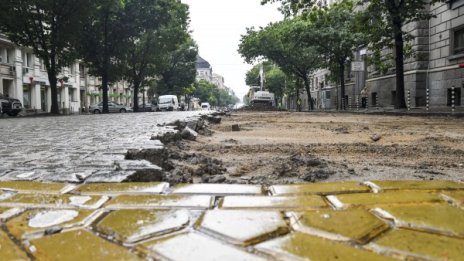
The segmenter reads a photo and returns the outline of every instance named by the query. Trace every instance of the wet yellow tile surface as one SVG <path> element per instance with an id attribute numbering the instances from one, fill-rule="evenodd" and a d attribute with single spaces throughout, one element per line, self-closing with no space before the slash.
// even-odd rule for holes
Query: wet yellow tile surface
<path id="1" fill-rule="evenodd" d="M 207 236 L 194 233 L 187 234 L 179 235 L 149 242 L 143 244 L 143 247 L 152 252 L 155 257 L 176 261 L 210 260 L 227 261 L 235 261 L 239 260 L 244 261 L 263 261 L 268 259 L 246 252 L 242 249 L 237 248 Z"/>
<path id="2" fill-rule="evenodd" d="M 455 204 L 460 206 L 463 207 L 464 207 L 464 191 L 447 191 L 442 193 L 444 195 L 448 198 L 452 200 Z"/>
<path id="3" fill-rule="evenodd" d="M 352 209 L 348 210 L 339 211 L 331 210 L 319 210 L 307 212 L 294 213 L 292 216 L 296 219 L 295 224 L 295 229 L 305 232 L 315 233 L 311 230 L 315 229 L 333 234 L 342 236 L 344 238 L 349 239 L 361 244 L 365 244 L 372 238 L 389 229 L 388 225 L 365 209 Z"/>
<path id="4" fill-rule="evenodd" d="M 294 185 L 274 185 L 267 191 L 265 187 L 221 184 L 180 185 L 170 188 L 164 183 L 130 183 L 75 185 L 35 183 L 28 182 L 1 183 L 9 188 L 0 192 L 0 260 L 28 259 L 24 251 L 36 260 L 139 260 L 138 254 L 148 254 L 148 260 L 273 260 L 273 255 L 278 260 L 366 260 L 386 260 L 392 257 L 415 260 L 412 257 L 423 257 L 427 260 L 464 260 L 464 203 L 464 190 L 459 188 L 461 184 L 446 181 L 428 182 L 387 182 L 369 183 L 374 191 L 377 186 L 384 186 L 380 193 L 373 193 L 369 187 L 354 182 L 321 183 Z"/>
<path id="5" fill-rule="evenodd" d="M 0 206 L 27 207 L 37 207 L 42 208 L 46 207 L 55 208 L 64 207 L 97 208 L 104 203 L 106 197 L 98 196 L 88 196 L 70 195 L 36 194 L 16 194 L 14 196 L 0 202 Z"/>
<path id="6" fill-rule="evenodd" d="M 445 204 L 438 205 L 421 205 L 415 206 L 393 207 L 382 208 L 389 213 L 399 221 L 401 226 L 408 227 L 420 228 L 424 229 L 442 231 L 448 234 L 461 235 L 464 239 L 464 210 Z"/>
<path id="7" fill-rule="evenodd" d="M 464 260 L 464 239 L 461 239 L 414 231 L 402 229 L 399 229 L 387 234 L 374 243 L 378 244 L 378 245 L 409 252 L 441 260 Z"/>
<path id="8" fill-rule="evenodd" d="M 1 230 L 0 231 L 0 260 L 29 260 L 29 259 L 26 253 L 21 250 L 12 240 L 10 240 L 6 233 Z"/>
<path id="9" fill-rule="evenodd" d="M 101 231 L 108 235 L 113 235 L 120 241 L 127 243 L 133 243 L 147 238 L 172 232 L 181 229 L 189 223 L 189 213 L 185 210 L 144 210 L 137 209 L 133 210 L 118 210 L 111 213 L 98 223 L 96 227 Z"/>
<path id="10" fill-rule="evenodd" d="M 101 183 L 97 183 L 85 184 L 80 186 L 71 192 L 74 193 L 88 195 L 98 195 L 103 194 L 108 195 L 127 194 L 150 193 L 159 194 L 169 187 L 169 183 L 119 183 L 115 184 Z"/>
<path id="11" fill-rule="evenodd" d="M 1 182 L 0 183 L 0 189 L 15 190 L 15 191 L 26 192 L 42 192 L 50 194 L 58 194 L 67 186 L 69 186 L 67 184 L 59 183 L 42 183 L 26 181 L 3 181 Z"/>
<path id="12" fill-rule="evenodd" d="M 76 226 L 83 225 L 85 220 L 90 217 L 94 210 L 75 210 L 67 209 L 69 210 L 45 209 L 38 209 L 34 210 L 29 210 L 14 218 L 8 221 L 6 225 L 11 234 L 19 240 L 28 236 L 39 233 L 43 234 L 44 231 L 51 228 L 68 228 Z"/>
<path id="13" fill-rule="evenodd" d="M 248 185 L 226 184 L 191 184 L 187 185 L 179 185 L 173 189 L 173 193 L 178 194 L 199 194 L 222 195 L 247 195 L 249 194 L 254 195 L 258 195 L 262 194 L 262 187 L 258 185 Z"/>
<path id="14" fill-rule="evenodd" d="M 209 196 L 201 195 L 190 196 L 186 195 L 155 195 L 151 196 L 147 195 L 123 195 L 114 198 L 108 202 L 105 206 L 109 208 L 166 208 L 173 207 L 196 208 L 211 208 L 213 201 L 213 197 Z"/>
<path id="15" fill-rule="evenodd" d="M 306 195 L 302 196 L 290 196 L 286 197 L 274 196 L 226 196 L 220 203 L 220 207 L 226 209 L 242 208 L 267 209 L 316 209 L 326 207 L 328 207 L 328 205 L 321 196 L 313 195 Z"/>
<path id="16" fill-rule="evenodd" d="M 369 192 L 370 188 L 366 186 L 361 185 L 357 182 L 339 182 L 337 183 L 312 183 L 308 184 L 288 185 L 275 185 L 270 187 L 270 190 L 273 195 L 304 194 L 338 194 L 342 193 L 365 192 Z"/>
<path id="17" fill-rule="evenodd" d="M 85 261 L 114 260 L 143 260 L 143 259 L 132 253 L 127 249 L 118 245 L 109 242 L 97 236 L 86 230 L 75 230 L 57 234 L 34 240 L 31 240 L 31 247 L 28 249 L 37 260 L 68 260 Z"/>
<path id="18" fill-rule="evenodd" d="M 383 190 L 396 190 L 400 189 L 411 190 L 445 190 L 464 189 L 464 183 L 452 182 L 454 181 L 433 180 L 435 181 L 371 181 L 377 185 Z"/>
<path id="19" fill-rule="evenodd" d="M 238 210 L 212 210 L 205 213 L 201 220 L 198 229 L 207 233 L 211 233 L 221 237 L 230 242 L 235 244 L 246 245 L 255 244 L 264 240 L 280 235 L 288 233 L 289 231 L 288 227 L 281 213 L 277 211 L 256 211 L 250 210 L 246 211 Z"/>
<path id="20" fill-rule="evenodd" d="M 412 192 L 413 191 L 393 191 L 378 193 L 363 193 L 351 194 L 337 195 L 337 198 L 344 204 L 350 206 L 362 206 L 369 207 L 386 205 L 405 204 L 432 203 L 444 202 L 436 191 L 425 191 L 421 190 Z"/>
<path id="21" fill-rule="evenodd" d="M 353 247 L 348 244 L 335 241 L 328 240 L 302 233 L 296 232 L 284 237 L 273 240 L 258 245 L 255 247 L 259 250 L 285 260 L 292 260 L 291 257 L 297 257 L 304 260 L 331 261 L 343 260 L 346 261 L 354 261 L 367 260 L 371 261 L 384 260 L 394 260 L 388 257 L 382 256 L 375 253 L 365 250 Z"/>

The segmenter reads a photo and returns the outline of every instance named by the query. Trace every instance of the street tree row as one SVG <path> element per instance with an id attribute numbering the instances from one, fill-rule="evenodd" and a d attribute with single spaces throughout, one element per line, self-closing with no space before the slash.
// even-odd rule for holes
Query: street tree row
<path id="1" fill-rule="evenodd" d="M 51 113 L 59 115 L 57 86 L 58 78 L 63 67 L 71 64 L 78 59 L 82 60 L 93 76 L 102 77 L 103 112 L 108 112 L 108 84 L 121 80 L 127 80 L 134 90 L 133 101 L 134 111 L 139 110 L 138 96 L 141 86 L 156 85 L 175 92 L 194 82 L 196 73 L 195 64 L 198 49 L 188 30 L 189 20 L 188 6 L 176 0 L 11 0 L 4 0 L 0 9 L 0 33 L 5 34 L 14 44 L 32 48 L 35 55 L 43 61 L 48 74 L 52 96 Z"/>
<path id="2" fill-rule="evenodd" d="M 329 69 L 333 78 L 340 87 L 340 105 L 344 110 L 345 100 L 345 68 L 352 59 L 354 51 L 359 48 L 367 48 L 371 54 L 371 61 L 378 65 L 385 64 L 389 60 L 381 56 L 382 50 L 389 49 L 394 50 L 396 78 L 397 108 L 406 108 L 404 93 L 404 72 L 403 67 L 405 56 L 411 53 L 405 51 L 406 45 L 413 37 L 403 30 L 403 26 L 411 22 L 432 18 L 426 6 L 439 0 L 341 0 L 330 6 L 319 6 L 315 0 L 262 0 L 262 4 L 281 2 L 280 10 L 285 16 L 284 20 L 259 29 L 249 28 L 246 34 L 242 36 L 239 51 L 246 62 L 252 63 L 263 60 L 268 60 L 275 64 L 287 75 L 288 79 L 294 79 L 294 89 L 298 95 L 301 84 L 306 91 L 310 105 L 310 110 L 314 108 L 310 90 L 310 75 L 318 69 Z M 285 88 L 289 91 L 288 85 L 280 88 Z"/>

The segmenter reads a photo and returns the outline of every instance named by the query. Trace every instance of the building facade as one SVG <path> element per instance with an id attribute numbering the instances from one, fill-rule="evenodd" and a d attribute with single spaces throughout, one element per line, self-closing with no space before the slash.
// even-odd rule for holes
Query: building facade
<path id="1" fill-rule="evenodd" d="M 12 43 L 6 38 L 0 35 L 0 93 L 7 96 L 19 99 L 22 103 L 26 112 L 50 112 L 51 106 L 51 90 L 46 69 L 42 60 L 34 55 L 31 49 L 17 46 Z M 65 114 L 72 114 L 85 112 L 90 105 L 96 104 L 102 101 L 101 78 L 89 75 L 86 67 L 82 64 L 77 61 L 66 67 L 62 68 L 57 85 L 58 91 L 58 105 L 61 112 Z M 119 82 L 108 85 L 108 90 L 109 100 L 128 106 L 132 106 L 133 92 L 128 82 L 124 81 Z M 139 104 L 143 103 L 143 92 L 139 96 Z M 145 94 L 146 103 L 148 98 Z"/>
<path id="2" fill-rule="evenodd" d="M 464 0 L 451 0 L 436 3 L 426 8 L 435 16 L 429 20 L 413 22 L 404 26 L 404 30 L 410 33 L 414 38 L 410 43 L 414 53 L 405 59 L 404 64 L 405 96 L 407 101 L 409 99 L 411 108 L 426 108 L 427 104 L 431 108 L 445 108 L 453 103 L 458 107 L 462 107 L 464 98 Z M 364 67 L 362 71 L 352 71 L 349 65 L 346 69 L 345 98 L 349 109 L 360 109 L 368 107 L 393 108 L 396 101 L 396 77 L 394 65 L 394 61 L 390 61 L 392 66 L 385 73 L 381 72 L 373 65 L 368 63 L 369 49 L 361 48 L 354 53 L 353 61 L 364 62 Z M 318 70 L 311 75 L 311 93 L 316 109 L 335 109 L 340 107 L 340 86 L 327 80 L 330 73 L 328 70 Z M 303 110 L 309 109 L 306 95 L 303 91 L 301 98 Z M 329 4 L 336 1 L 319 1 L 323 4 Z M 384 54 L 392 54 L 392 50 L 385 50 Z"/>

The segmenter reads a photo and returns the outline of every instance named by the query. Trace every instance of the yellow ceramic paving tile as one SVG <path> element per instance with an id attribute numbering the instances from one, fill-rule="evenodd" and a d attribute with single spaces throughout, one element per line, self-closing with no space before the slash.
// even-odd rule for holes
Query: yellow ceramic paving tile
<path id="1" fill-rule="evenodd" d="M 313 183 L 293 185 L 275 185 L 270 187 L 270 190 L 273 195 L 304 194 L 319 194 L 323 195 L 330 194 L 351 193 L 362 192 L 369 192 L 370 188 L 357 182 L 340 182 L 336 183 Z"/>
<path id="2" fill-rule="evenodd" d="M 303 196 L 289 196 L 285 197 L 277 196 L 226 196 L 220 203 L 220 207 L 226 209 L 238 209 L 242 208 L 265 209 L 316 209 L 324 207 L 328 207 L 328 205 L 321 196 L 313 195 L 305 195 Z"/>
<path id="3" fill-rule="evenodd" d="M 211 211 L 207 211 L 200 220 L 201 222 L 198 226 L 198 230 L 208 233 L 214 234 L 234 244 L 247 245 L 255 244 L 273 237 L 290 232 L 285 221 L 284 221 L 281 213 L 277 211 L 235 210 L 213 210 Z"/>
<path id="4" fill-rule="evenodd" d="M 151 253 L 156 259 L 182 261 L 204 260 L 237 261 L 263 261 L 267 259 L 261 257 L 247 252 L 239 248 L 234 247 L 218 240 L 202 235 L 195 233 L 189 233 L 169 237 L 157 240 L 147 242 L 140 246 L 139 247 L 145 252 Z"/>
<path id="5" fill-rule="evenodd" d="M 417 191 L 404 191 L 389 191 L 381 193 L 363 193 L 351 194 L 337 195 L 337 198 L 346 206 L 364 206 L 370 208 L 375 206 L 392 205 L 399 204 L 436 203 L 443 202 L 439 195 L 437 191 L 425 191 L 421 190 Z"/>
<path id="6" fill-rule="evenodd" d="M 257 249 L 271 255 L 284 260 L 291 260 L 295 257 L 306 260 L 329 261 L 336 261 L 340 260 L 347 261 L 352 261 L 367 260 L 371 261 L 394 260 L 385 256 L 381 256 L 373 252 L 351 246 L 348 244 L 321 238 L 302 233 L 296 232 L 283 237 L 265 242 L 254 247 Z"/>
<path id="7" fill-rule="evenodd" d="M 19 240 L 29 237 L 37 237 L 42 235 L 47 229 L 54 228 L 68 228 L 83 225 L 97 217 L 97 215 L 92 215 L 96 211 L 90 210 L 63 210 L 51 209 L 47 210 L 43 209 L 37 209 L 35 210 L 29 210 L 14 218 L 8 221 L 6 225 L 11 234 Z"/>
<path id="8" fill-rule="evenodd" d="M 189 222 L 189 215 L 188 211 L 182 210 L 138 210 L 120 210 L 112 212 L 97 224 L 97 229 L 108 235 L 112 235 L 116 236 L 117 240 L 127 243 L 131 243 L 152 237 L 172 232 L 184 228 Z"/>
<path id="9" fill-rule="evenodd" d="M 24 211 L 24 209 L 18 208 L 1 208 L 0 206 L 0 222 L 4 222 L 10 218 L 19 214 Z"/>
<path id="10" fill-rule="evenodd" d="M 256 185 L 249 185 L 227 184 L 186 184 L 184 185 L 179 185 L 174 188 L 173 191 L 174 194 L 196 194 L 219 195 L 259 195 L 263 194 L 262 186 Z"/>
<path id="11" fill-rule="evenodd" d="M 435 259 L 446 260 L 464 260 L 464 239 L 460 239 L 451 237 L 432 234 L 403 229 L 399 229 L 387 234 L 374 243 L 384 247 L 396 249 L 409 252 L 423 256 L 428 256 Z"/>
<path id="12" fill-rule="evenodd" d="M 74 208 L 78 207 L 83 208 L 97 208 L 103 204 L 108 198 L 104 196 L 89 196 L 67 195 L 38 194 L 16 194 L 16 195 L 0 202 L 0 206 L 17 207 L 44 208 L 61 208 L 59 207 Z"/>
<path id="13" fill-rule="evenodd" d="M 161 182 L 163 183 L 95 183 L 85 184 L 72 191 L 72 193 L 76 193 L 84 195 L 106 195 L 129 194 L 135 194 L 142 193 L 146 194 L 150 193 L 159 194 L 163 192 L 170 185 L 167 183 Z"/>
<path id="14" fill-rule="evenodd" d="M 352 240 L 357 243 L 364 244 L 384 231 L 388 230 L 389 226 L 384 222 L 372 214 L 368 210 L 362 209 L 353 209 L 340 211 L 328 210 L 319 210 L 308 212 L 293 213 L 291 216 L 295 221 L 295 229 L 304 232 L 312 234 L 319 234 L 331 238 L 345 240 Z M 328 232 L 332 234 L 326 234 L 325 232 Z"/>
<path id="15" fill-rule="evenodd" d="M 411 181 L 371 181 L 378 186 L 383 190 L 397 190 L 401 189 L 408 190 L 447 190 L 464 189 L 464 183 L 460 183 L 456 182 L 443 180 L 425 181 L 415 181 L 409 180 Z"/>
<path id="16" fill-rule="evenodd" d="M 32 240 L 29 250 L 34 257 L 38 260 L 61 260 L 80 261 L 84 260 L 88 261 L 109 260 L 144 260 L 132 253 L 127 249 L 118 245 L 111 243 L 85 230 L 74 230 L 72 231 L 56 234 L 38 239 Z"/>
<path id="17" fill-rule="evenodd" d="M 464 207 L 464 191 L 447 191 L 442 193 L 445 197 L 445 199 L 449 200 L 454 203 L 454 204 L 459 206 Z"/>
<path id="18" fill-rule="evenodd" d="M 169 208 L 173 207 L 180 208 L 198 208 L 203 209 L 210 208 L 213 203 L 213 197 L 209 196 L 202 195 L 198 196 L 176 195 L 122 195 L 114 198 L 107 203 L 105 207 L 112 209 L 119 209 L 124 208 L 128 209 L 137 208 Z"/>
<path id="19" fill-rule="evenodd" d="M 25 252 L 24 252 L 12 241 L 10 239 L 1 229 L 0 232 L 0 260 L 29 260 L 29 259 Z"/>
<path id="20" fill-rule="evenodd" d="M 435 205 L 426 205 L 408 206 L 386 207 L 382 208 L 394 217 L 398 226 L 407 227 L 411 227 L 417 229 L 429 231 L 437 231 L 449 235 L 464 237 L 464 210 L 444 204 L 439 204 Z"/>
<path id="21" fill-rule="evenodd" d="M 26 193 L 39 193 L 56 194 L 60 194 L 66 190 L 66 189 L 70 185 L 61 183 L 45 183 L 25 181 L 2 181 L 0 184 L 0 189 L 12 190 L 21 192 Z"/>

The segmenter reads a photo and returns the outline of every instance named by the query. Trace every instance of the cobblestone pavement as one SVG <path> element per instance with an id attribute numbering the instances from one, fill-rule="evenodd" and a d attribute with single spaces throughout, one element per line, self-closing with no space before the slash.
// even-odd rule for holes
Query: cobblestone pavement
<path id="1" fill-rule="evenodd" d="M 79 185 L 9 181 L 2 181 L 0 187 L 0 260 L 224 260 L 464 260 L 464 183 L 448 181 L 377 181 L 361 183 L 352 182 L 265 186 L 253 185 L 197 184 L 170 186 L 166 183 L 96 183 Z"/>
<path id="2" fill-rule="evenodd" d="M 139 113 L 96 115 L 88 115 L 64 117 L 10 118 L 0 119 L 0 142 L 2 146 L 0 150 L 0 180 L 31 180 L 61 182 L 80 182 L 84 180 L 88 182 L 109 181 L 118 182 L 123 180 L 129 175 L 140 169 L 149 169 L 156 170 L 160 168 L 146 161 L 130 161 L 124 160 L 127 149 L 144 149 L 159 148 L 163 146 L 159 140 L 150 140 L 151 136 L 170 130 L 169 127 L 157 126 L 175 121 L 198 117 L 202 112 L 168 112 L 166 113 Z"/>

